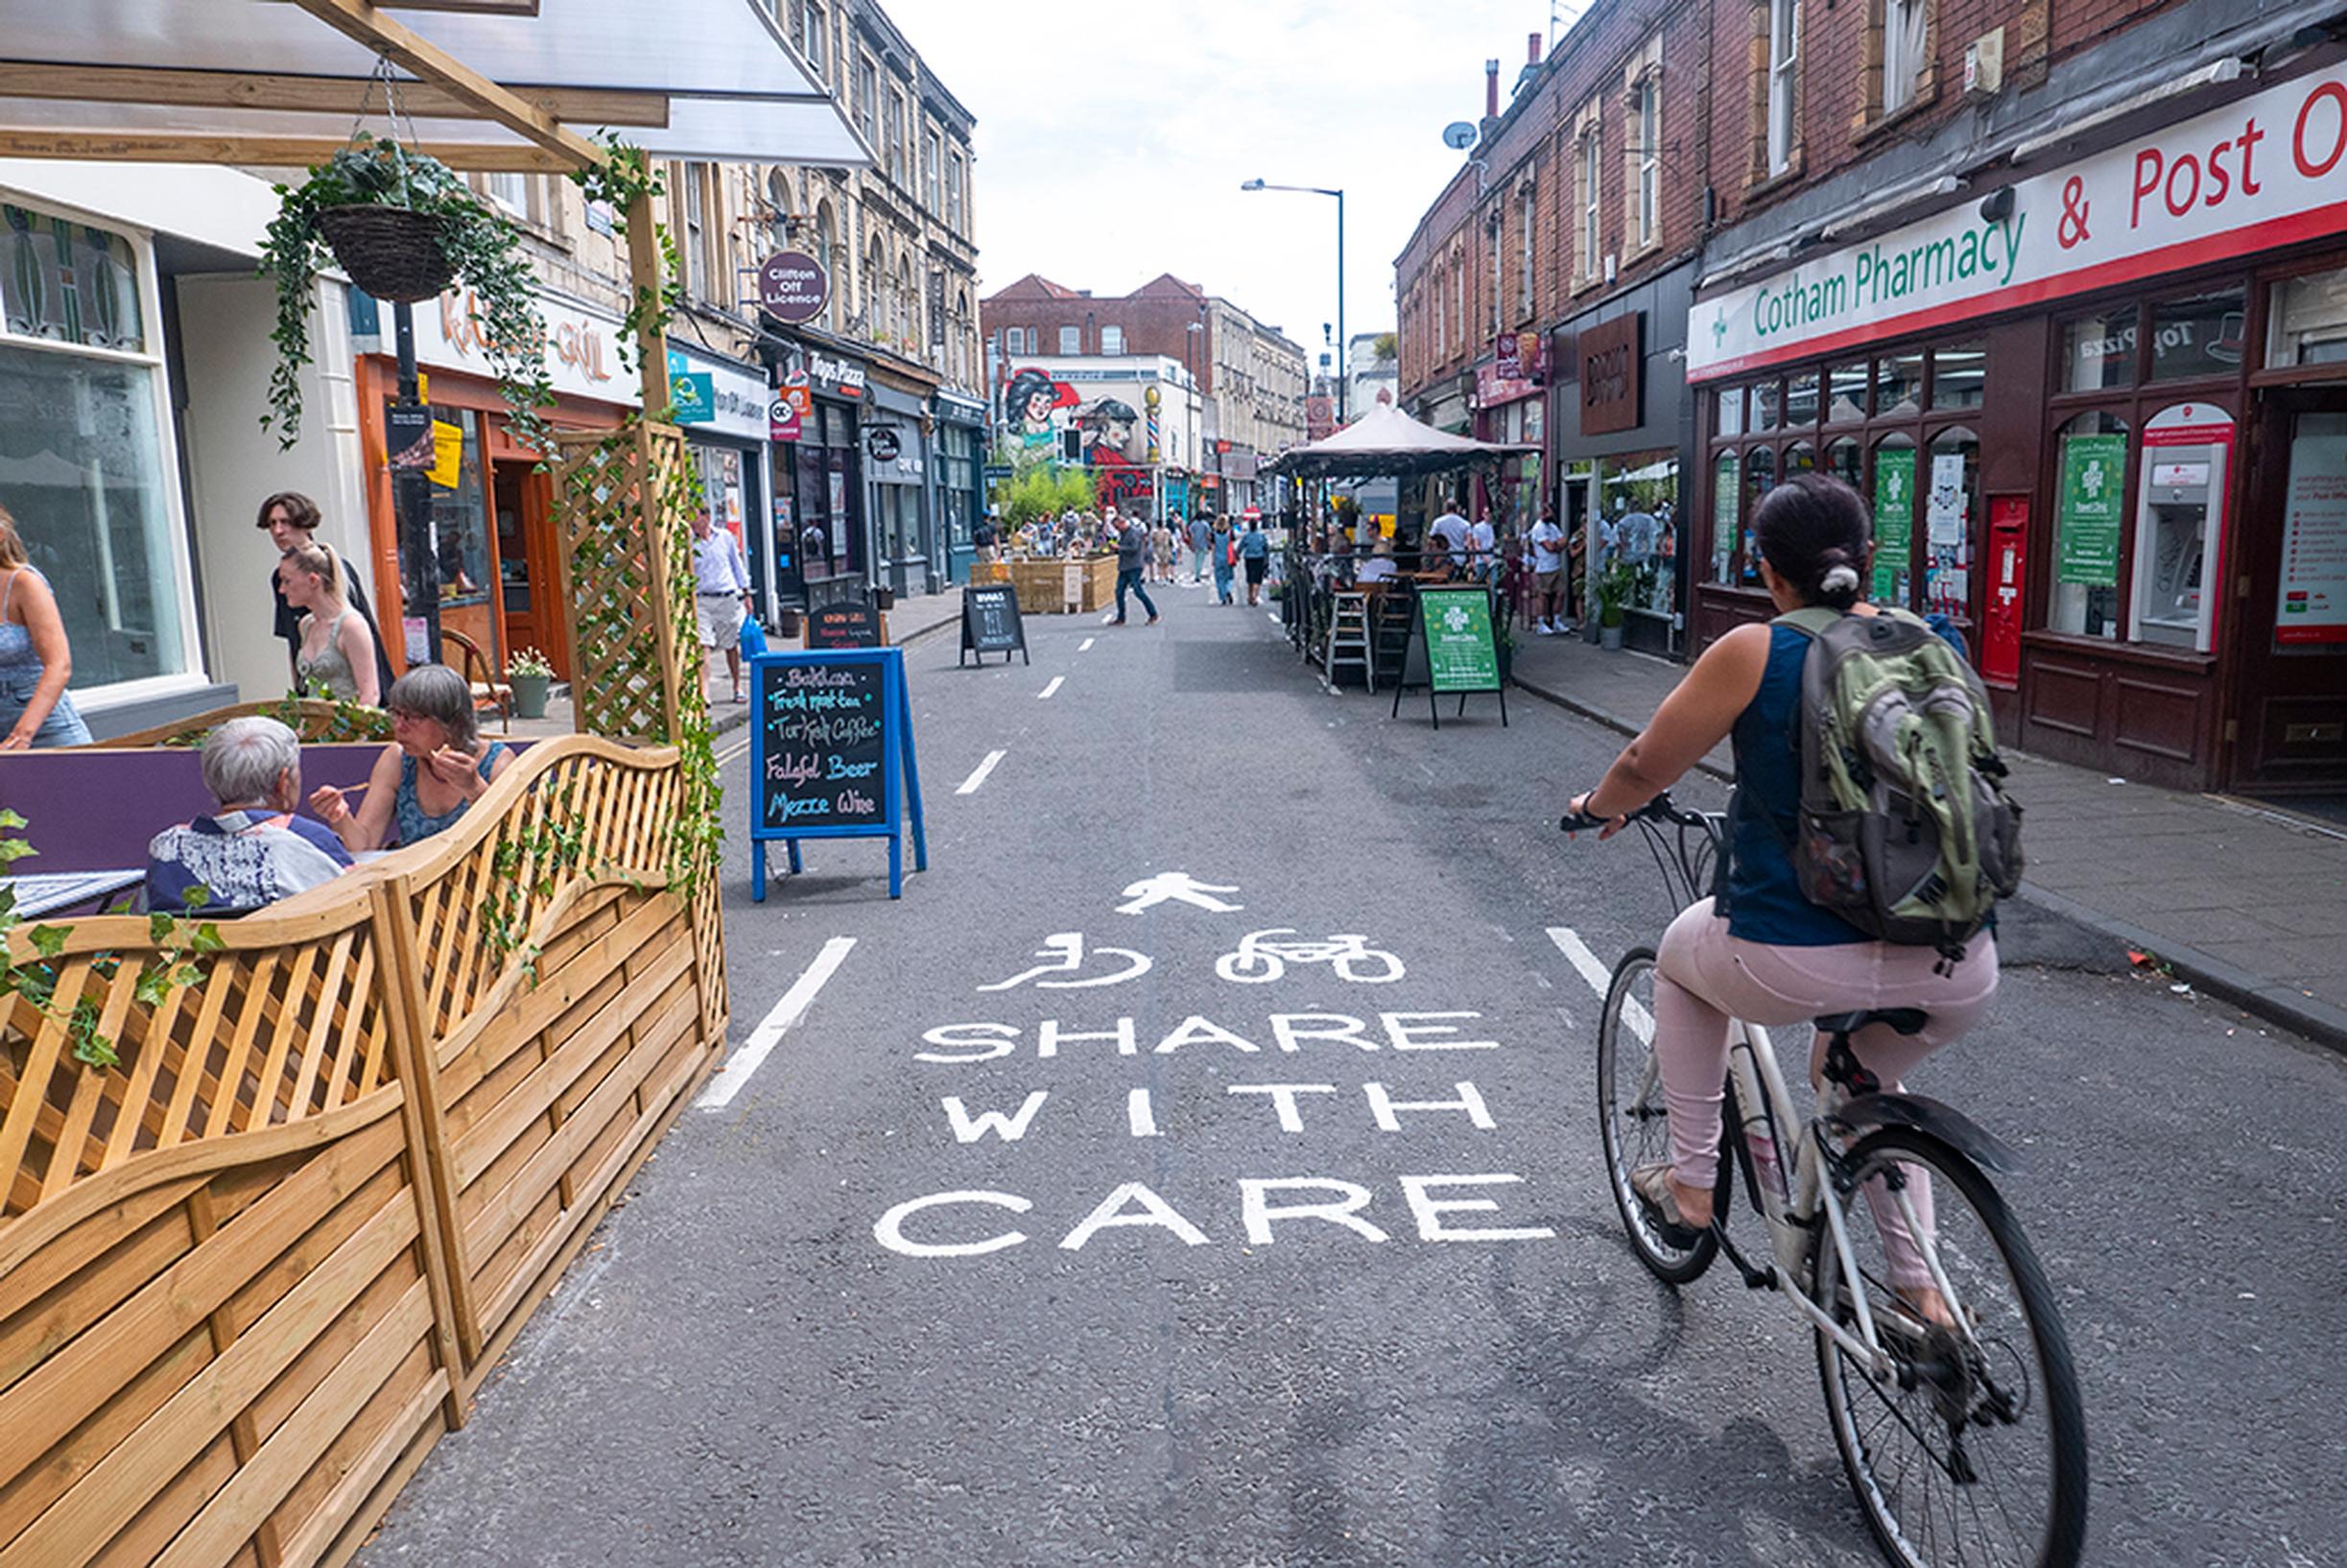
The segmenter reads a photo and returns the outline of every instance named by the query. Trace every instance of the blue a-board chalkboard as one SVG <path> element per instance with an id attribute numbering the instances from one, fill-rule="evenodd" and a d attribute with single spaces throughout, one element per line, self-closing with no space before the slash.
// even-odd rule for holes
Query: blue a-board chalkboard
<path id="1" fill-rule="evenodd" d="M 896 648 L 770 653 L 752 659 L 751 830 L 754 901 L 765 900 L 768 843 L 785 842 L 792 872 L 802 869 L 799 841 L 814 838 L 884 837 L 889 840 L 889 896 L 902 896 L 902 841 L 909 812 L 916 870 L 926 870 L 925 834 L 902 652 Z"/>

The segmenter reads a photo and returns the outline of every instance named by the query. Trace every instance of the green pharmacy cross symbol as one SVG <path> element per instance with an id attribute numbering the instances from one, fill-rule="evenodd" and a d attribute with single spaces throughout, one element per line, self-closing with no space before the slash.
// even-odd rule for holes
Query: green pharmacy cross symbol
<path id="1" fill-rule="evenodd" d="M 1465 608 L 1454 606 L 1444 611 L 1444 623 L 1446 631 L 1453 634 L 1464 633 L 1470 623 L 1470 615 Z"/>
<path id="2" fill-rule="evenodd" d="M 1715 339 L 1715 348 L 1722 344 L 1729 328 L 1724 310 L 1715 311 L 1711 326 L 1711 330 Z"/>

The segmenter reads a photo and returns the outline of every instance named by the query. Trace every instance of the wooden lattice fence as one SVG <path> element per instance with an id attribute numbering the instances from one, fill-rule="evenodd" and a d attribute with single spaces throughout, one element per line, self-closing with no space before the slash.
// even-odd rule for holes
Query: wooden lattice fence
<path id="1" fill-rule="evenodd" d="M 686 702 L 700 694 L 699 646 L 691 625 L 689 496 L 693 480 L 683 435 L 677 428 L 638 419 L 609 432 L 560 433 L 557 437 L 557 513 L 564 539 L 564 595 L 570 608 L 574 706 L 578 732 L 667 745 L 682 740 Z M 683 550 L 686 582 L 676 582 L 676 553 Z"/>
<path id="2" fill-rule="evenodd" d="M 120 1060 L 98 1068 L 75 1061 L 64 1024 L 19 995 L 0 1006 L 0 1568 L 113 1563 L 305 1565 L 344 1561 L 440 1433 L 462 1423 L 482 1380 L 719 1055 L 726 1023 L 722 971 L 711 973 L 717 892 L 708 875 L 679 892 L 670 879 L 687 786 L 680 753 L 574 737 L 533 746 L 450 831 L 261 914 L 220 926 L 225 951 L 200 960 L 203 974 L 152 1005 L 138 994 L 139 976 L 169 959 L 141 918 L 80 920 L 54 960 L 59 1013 L 88 998 Z"/>

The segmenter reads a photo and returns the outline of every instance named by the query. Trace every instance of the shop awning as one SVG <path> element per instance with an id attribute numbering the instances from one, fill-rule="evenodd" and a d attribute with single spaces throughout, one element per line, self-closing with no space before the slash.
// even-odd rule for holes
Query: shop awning
<path id="1" fill-rule="evenodd" d="M 561 171 L 578 166 L 581 137 L 608 128 L 658 156 L 862 167 L 872 155 L 765 8 L 749 0 L 428 0 L 412 6 L 358 0 L 75 0 L 69 5 L 11 5 L 0 72 L 0 155 L 275 164 L 315 163 L 347 141 L 363 107 L 370 129 L 385 131 L 385 92 L 369 81 L 382 56 L 391 59 L 401 107 L 426 150 L 460 167 Z M 473 90 L 475 81 L 502 91 L 503 99 Z"/>
<path id="2" fill-rule="evenodd" d="M 1267 467 L 1273 473 L 1296 478 L 1357 478 L 1421 475 L 1465 466 L 1475 463 L 1537 452 L 1535 445 L 1484 442 L 1439 431 L 1413 418 L 1391 405 L 1382 404 L 1357 421 L 1322 440 L 1288 450 Z"/>

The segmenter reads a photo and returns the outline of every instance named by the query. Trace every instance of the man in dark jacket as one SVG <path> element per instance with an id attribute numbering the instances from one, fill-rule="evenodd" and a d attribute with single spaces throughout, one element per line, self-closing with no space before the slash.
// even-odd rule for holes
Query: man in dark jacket
<path id="1" fill-rule="evenodd" d="M 1147 558 L 1150 532 L 1137 515 L 1116 519 L 1112 511 L 1111 519 L 1116 528 L 1118 569 L 1116 583 L 1116 607 L 1113 615 L 1103 618 L 1103 624 L 1124 625 L 1126 621 L 1126 595 L 1128 590 L 1137 595 L 1148 615 L 1148 625 L 1157 625 L 1160 617 L 1145 587 L 1143 564 Z"/>

